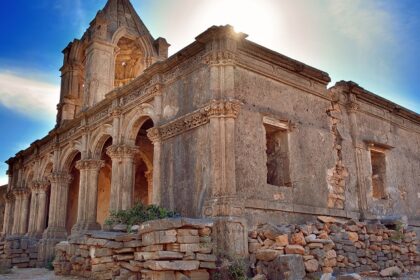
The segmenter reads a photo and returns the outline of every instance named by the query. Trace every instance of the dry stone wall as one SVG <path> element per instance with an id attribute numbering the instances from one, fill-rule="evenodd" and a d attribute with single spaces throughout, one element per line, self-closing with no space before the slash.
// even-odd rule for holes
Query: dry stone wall
<path id="1" fill-rule="evenodd" d="M 8 237 L 0 242 L 0 267 L 7 267 L 5 268 L 16 267 L 21 268 L 36 267 L 38 258 L 38 240 L 29 238 L 15 237 Z"/>
<path id="2" fill-rule="evenodd" d="M 205 280 L 210 278 L 209 270 L 216 268 L 216 256 L 212 254 L 213 247 L 211 237 L 213 223 L 208 220 L 203 220 L 181 218 L 177 219 L 168 219 L 146 222 L 139 227 L 138 232 L 132 233 L 96 231 L 87 233 L 83 236 L 59 243 L 56 247 L 56 257 L 53 264 L 56 275 L 73 275 L 93 279 L 114 279 L 171 280 L 180 279 Z"/>
<path id="3" fill-rule="evenodd" d="M 319 221 L 302 225 L 295 225 L 277 226 L 269 224 L 265 224 L 249 232 L 250 267 L 254 274 L 261 277 L 274 275 L 276 269 L 272 262 L 281 262 L 282 258 L 291 254 L 300 255 L 308 279 L 319 279 L 323 274 L 334 273 L 339 275 L 357 272 L 362 275 L 379 276 L 388 276 L 409 272 L 418 271 L 420 267 L 420 257 L 417 250 L 418 243 L 415 232 L 398 224 L 387 227 L 381 223 L 369 224 L 360 222 L 343 220 L 327 217 L 318 217 Z M 294 260 L 294 263 L 299 263 L 299 260 Z"/>

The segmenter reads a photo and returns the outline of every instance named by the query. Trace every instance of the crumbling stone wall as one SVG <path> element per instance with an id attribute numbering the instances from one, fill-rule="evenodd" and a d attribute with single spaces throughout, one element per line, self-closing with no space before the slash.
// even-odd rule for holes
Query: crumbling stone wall
<path id="1" fill-rule="evenodd" d="M 301 256 L 301 261 L 307 276 L 311 279 L 318 279 L 324 273 L 330 273 L 343 274 L 356 272 L 365 275 L 373 276 L 394 273 L 412 272 L 419 268 L 420 262 L 420 256 L 416 247 L 418 243 L 415 232 L 411 229 L 403 228 L 399 224 L 390 226 L 394 229 L 388 228 L 384 225 L 379 223 L 371 224 L 353 221 L 349 221 L 320 216 L 319 221 L 302 225 L 292 225 L 276 226 L 269 224 L 265 224 L 249 232 L 249 242 L 250 264 L 251 270 L 258 275 L 272 275 L 274 268 L 272 262 L 279 262 L 278 258 L 285 255 L 296 254 Z M 294 264 L 299 262 L 293 259 Z"/>
<path id="2" fill-rule="evenodd" d="M 213 222 L 206 220 L 180 218 L 178 219 L 167 219 L 148 222 L 142 224 L 137 231 L 131 233 L 98 231 L 90 232 L 80 237 L 61 242 L 56 247 L 56 257 L 53 264 L 56 275 L 73 275 L 93 279 L 141 279 L 148 280 L 171 279 L 181 279 L 204 280 L 210 277 L 209 270 L 215 268 L 216 256 L 212 254 L 213 248 L 211 237 Z"/>
<path id="3" fill-rule="evenodd" d="M 15 266 L 21 268 L 36 267 L 38 258 L 38 241 L 37 239 L 17 237 L 8 237 L 0 242 L 0 267 L 10 268 Z"/>

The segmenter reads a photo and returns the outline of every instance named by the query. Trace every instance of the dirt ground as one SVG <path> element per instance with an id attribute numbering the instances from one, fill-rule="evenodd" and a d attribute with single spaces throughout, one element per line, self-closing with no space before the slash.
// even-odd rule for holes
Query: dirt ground
<path id="1" fill-rule="evenodd" d="M 3 280 L 24 280 L 28 279 L 33 280 L 50 280 L 54 279 L 67 280 L 79 280 L 82 278 L 74 277 L 68 277 L 58 276 L 54 275 L 54 272 L 43 268 L 31 268 L 29 269 L 13 269 L 9 272 L 11 273 L 4 274 L 0 274 L 0 279 Z"/>

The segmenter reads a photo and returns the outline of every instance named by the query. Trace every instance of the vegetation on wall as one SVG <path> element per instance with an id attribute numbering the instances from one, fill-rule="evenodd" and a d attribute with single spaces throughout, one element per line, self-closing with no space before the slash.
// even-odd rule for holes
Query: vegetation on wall
<path id="1" fill-rule="evenodd" d="M 129 209 L 125 210 L 111 211 L 109 216 L 104 223 L 108 226 L 113 226 L 118 224 L 122 224 L 126 225 L 129 230 L 133 225 L 137 225 L 147 221 L 175 217 L 179 217 L 180 215 L 174 212 L 158 206 L 154 205 L 145 205 L 141 203 L 136 203 L 135 206 Z"/>

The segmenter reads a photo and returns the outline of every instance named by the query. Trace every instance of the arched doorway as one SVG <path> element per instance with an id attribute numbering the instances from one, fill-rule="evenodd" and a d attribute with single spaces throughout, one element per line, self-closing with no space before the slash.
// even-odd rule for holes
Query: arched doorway
<path id="1" fill-rule="evenodd" d="M 103 227 L 106 218 L 108 217 L 109 213 L 110 199 L 111 189 L 112 167 L 112 163 L 111 158 L 107 155 L 106 151 L 108 147 L 112 145 L 112 139 L 110 136 L 105 142 L 102 148 L 101 153 L 101 159 L 105 162 L 104 166 L 100 169 L 98 179 L 97 205 L 97 222 Z"/>
<path id="2" fill-rule="evenodd" d="M 68 197 L 67 209 L 66 226 L 67 234 L 70 235 L 72 227 L 76 224 L 77 220 L 78 210 L 79 188 L 80 178 L 80 171 L 76 167 L 76 163 L 82 158 L 79 151 L 74 157 L 70 165 L 69 172 L 72 178 L 70 185 L 69 184 Z"/>
<path id="3" fill-rule="evenodd" d="M 152 198 L 153 182 L 152 178 L 153 172 L 153 152 L 154 147 L 153 144 L 147 136 L 147 130 L 154 126 L 153 121 L 149 118 L 144 121 L 137 134 L 135 142 L 135 145 L 139 147 L 139 152 L 136 158 L 135 172 L 134 195 L 134 203 L 140 202 L 144 204 L 152 204 Z"/>

